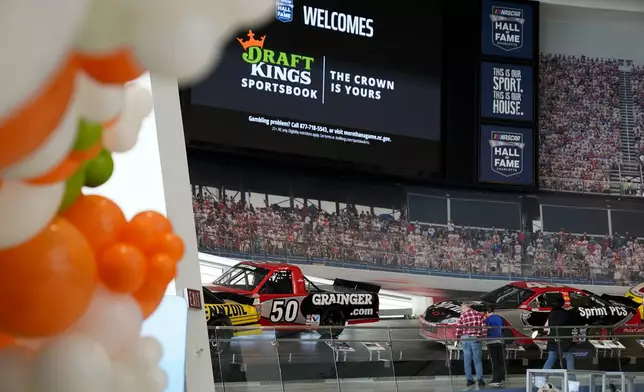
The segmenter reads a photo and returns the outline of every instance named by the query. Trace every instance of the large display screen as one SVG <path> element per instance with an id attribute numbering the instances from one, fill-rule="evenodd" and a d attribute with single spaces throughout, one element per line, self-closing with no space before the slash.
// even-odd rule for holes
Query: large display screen
<path id="1" fill-rule="evenodd" d="M 481 116 L 488 118 L 532 122 L 534 118 L 534 102 L 533 67 L 529 66 L 482 62 L 481 67 Z"/>
<path id="2" fill-rule="evenodd" d="M 414 12 L 413 4 L 405 5 L 406 12 L 388 7 L 374 7 L 372 2 L 364 0 L 337 1 L 321 0 L 277 0 L 274 20 L 268 26 L 252 26 L 232 37 L 215 71 L 203 82 L 190 91 L 190 107 L 183 109 L 188 137 L 199 141 L 355 162 L 382 163 L 405 168 L 435 166 L 440 152 L 441 126 L 441 21 L 440 2 L 415 2 L 419 6 L 430 8 L 424 12 Z"/>
<path id="3" fill-rule="evenodd" d="M 486 125 L 481 125 L 480 129 L 479 174 L 479 182 L 513 185 L 534 186 L 534 158 L 533 129 L 529 128 Z"/>
<path id="4" fill-rule="evenodd" d="M 487 55 L 528 59 L 534 59 L 534 10 L 531 4 L 504 1 L 488 0 L 483 0 L 481 45 L 483 54 Z"/>

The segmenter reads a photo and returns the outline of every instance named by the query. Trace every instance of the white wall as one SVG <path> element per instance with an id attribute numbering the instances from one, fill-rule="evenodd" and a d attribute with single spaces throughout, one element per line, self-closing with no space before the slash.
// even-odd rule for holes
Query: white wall
<path id="1" fill-rule="evenodd" d="M 604 10 L 548 4 L 541 4 L 540 23 L 540 51 L 546 53 L 584 55 L 593 57 L 616 58 L 632 60 L 639 64 L 644 64 L 644 46 L 641 42 L 644 35 L 644 13 Z"/>

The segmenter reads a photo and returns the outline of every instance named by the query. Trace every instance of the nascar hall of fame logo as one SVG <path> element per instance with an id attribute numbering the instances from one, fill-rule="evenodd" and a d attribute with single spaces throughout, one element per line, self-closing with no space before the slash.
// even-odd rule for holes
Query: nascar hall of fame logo
<path id="1" fill-rule="evenodd" d="M 293 21 L 294 7 L 294 0 L 276 0 L 276 7 L 275 16 L 278 21 L 285 23 L 289 23 Z"/>
<path id="2" fill-rule="evenodd" d="M 491 167 L 492 171 L 502 176 L 508 177 L 517 176 L 523 172 L 523 152 L 525 145 L 523 141 L 523 135 L 519 133 L 504 132 L 498 131 L 493 131 L 489 142 L 491 150 Z"/>
<path id="3" fill-rule="evenodd" d="M 493 6 L 490 17 L 492 22 L 492 44 L 497 47 L 505 51 L 511 51 L 520 49 L 523 45 L 523 30 L 525 21 L 522 9 L 518 9 L 498 6 Z"/>

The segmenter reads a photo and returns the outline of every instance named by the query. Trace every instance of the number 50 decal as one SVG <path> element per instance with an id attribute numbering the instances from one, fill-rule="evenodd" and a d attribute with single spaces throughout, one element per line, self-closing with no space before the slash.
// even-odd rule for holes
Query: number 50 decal
<path id="1" fill-rule="evenodd" d="M 270 315 L 270 321 L 274 323 L 279 323 L 283 322 L 290 323 L 294 322 L 297 318 L 299 311 L 299 302 L 296 300 L 291 300 L 277 299 L 273 301 L 271 310 Z"/>

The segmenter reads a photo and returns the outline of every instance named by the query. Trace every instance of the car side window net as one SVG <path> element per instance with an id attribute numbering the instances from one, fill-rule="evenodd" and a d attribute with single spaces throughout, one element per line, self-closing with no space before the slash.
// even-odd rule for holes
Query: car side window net
<path id="1" fill-rule="evenodd" d="M 262 294 L 293 294 L 293 289 L 292 276 L 291 271 L 276 271 L 271 276 L 264 285 L 262 289 Z"/>
<path id="2" fill-rule="evenodd" d="M 589 297 L 588 296 L 573 292 L 569 293 L 570 298 L 570 302 L 572 307 L 586 307 L 591 308 L 595 306 L 597 306 L 596 305 L 593 300 Z"/>
<path id="3" fill-rule="evenodd" d="M 562 294 L 559 292 L 551 292 L 549 293 L 545 293 L 541 294 L 537 297 L 530 303 L 530 307 L 535 308 L 552 308 L 556 303 L 560 302 L 563 298 Z"/>

